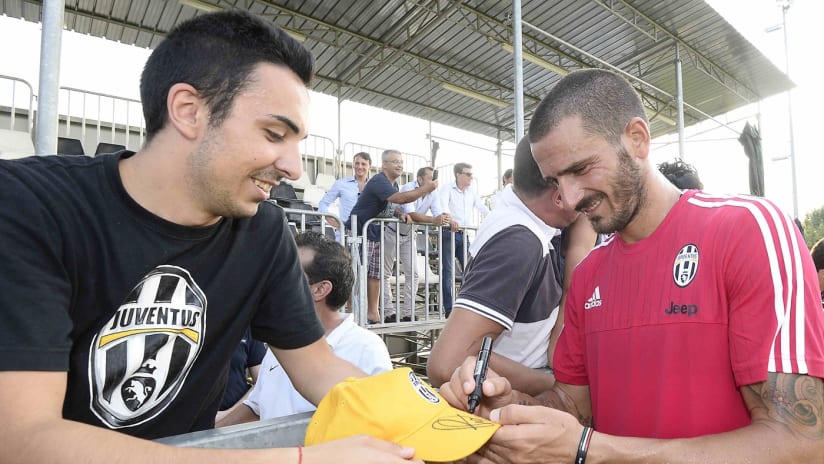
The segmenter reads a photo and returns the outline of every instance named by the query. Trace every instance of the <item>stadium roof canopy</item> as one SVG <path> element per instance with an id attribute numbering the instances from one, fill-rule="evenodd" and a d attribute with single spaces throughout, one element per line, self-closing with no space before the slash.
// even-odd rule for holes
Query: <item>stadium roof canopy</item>
<path id="1" fill-rule="evenodd" d="M 271 20 L 303 41 L 317 58 L 315 91 L 506 140 L 514 138 L 514 78 L 512 48 L 512 2 L 499 0 L 132 0 L 65 0 L 65 29 L 142 47 L 155 47 L 177 23 L 212 9 L 242 8 Z M 676 131 L 676 55 L 682 60 L 685 127 L 792 88 L 793 82 L 703 0 L 522 0 L 524 113 L 529 116 L 539 101 L 567 70 L 612 66 L 642 80 L 634 82 L 650 112 L 654 137 Z M 40 22 L 42 1 L 6 0 L 0 3 L 4 15 Z"/>

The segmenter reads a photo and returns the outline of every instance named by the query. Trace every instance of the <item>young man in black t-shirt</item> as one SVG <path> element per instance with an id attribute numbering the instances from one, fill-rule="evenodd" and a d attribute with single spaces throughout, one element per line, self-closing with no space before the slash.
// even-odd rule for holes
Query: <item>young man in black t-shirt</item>
<path id="1" fill-rule="evenodd" d="M 264 201 L 281 178 L 297 179 L 302 174 L 298 143 L 307 135 L 308 86 L 314 61 L 308 51 L 281 30 L 247 13 L 233 11 L 200 15 L 172 30 L 149 57 L 140 81 L 148 141 L 137 154 L 125 151 L 93 158 L 48 156 L 0 162 L 0 379 L 0 462 L 31 463 L 183 463 L 268 462 L 401 462 L 413 456 L 413 450 L 371 438 L 353 438 L 305 449 L 227 450 L 179 449 L 132 437 L 154 438 L 211 428 L 225 384 L 226 366 L 246 327 L 275 352 L 298 390 L 315 404 L 338 382 L 364 372 L 336 357 L 326 344 L 282 209 Z"/>

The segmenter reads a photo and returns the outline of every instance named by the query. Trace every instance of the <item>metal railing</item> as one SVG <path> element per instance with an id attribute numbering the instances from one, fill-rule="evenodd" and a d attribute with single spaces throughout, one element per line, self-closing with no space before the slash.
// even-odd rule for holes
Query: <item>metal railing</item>
<path id="1" fill-rule="evenodd" d="M 137 100 L 91 91 L 68 87 L 59 87 L 59 104 L 64 110 L 60 112 L 62 117 L 59 121 L 58 133 L 64 137 L 77 138 L 82 142 L 93 141 L 96 148 L 101 142 L 119 145 L 135 150 L 141 147 L 145 138 L 145 122 L 143 118 L 142 103 Z M 93 139 L 87 139 L 87 130 L 91 126 L 94 130 Z"/>
<path id="2" fill-rule="evenodd" d="M 344 234 L 335 234 L 333 225 L 329 221 L 330 217 L 342 226 L 342 222 L 336 214 L 327 212 L 327 214 L 312 210 L 289 208 L 282 208 L 287 215 L 287 219 L 290 224 L 294 225 L 295 229 L 293 232 L 298 232 L 315 231 L 326 235 L 334 239 L 345 246 Z"/>
<path id="3" fill-rule="evenodd" d="M 300 150 L 303 160 L 306 173 L 312 172 L 313 183 L 315 181 L 317 174 L 321 173 L 334 175 L 335 170 L 336 152 L 335 142 L 326 137 L 314 135 L 311 134 L 301 142 Z M 314 169 L 310 169 L 309 163 L 310 159 L 314 161 Z"/>
<path id="4" fill-rule="evenodd" d="M 394 218 L 371 218 L 363 225 L 363 235 L 355 234 L 357 224 L 353 222 L 349 238 L 353 255 L 359 257 L 357 280 L 359 285 L 356 318 L 359 324 L 380 332 L 395 331 L 406 326 L 412 331 L 431 324 L 433 329 L 442 327 L 446 319 L 443 306 L 443 288 L 444 270 L 442 264 L 445 259 L 453 259 L 452 287 L 453 299 L 456 292 L 456 274 L 454 264 L 454 254 L 455 246 L 451 247 L 452 255 L 444 258 L 443 235 L 440 226 L 422 223 L 413 223 L 410 232 L 412 238 L 401 239 L 403 223 Z M 379 248 L 379 276 L 381 295 L 378 301 L 378 322 L 371 325 L 367 319 L 368 306 L 367 295 L 367 275 L 369 256 L 366 234 L 370 225 L 378 226 Z M 415 269 L 423 279 L 414 283 L 420 289 L 413 294 L 414 302 L 404 301 L 410 292 L 401 290 L 401 273 L 404 267 L 397 256 L 415 257 L 414 265 L 405 267 Z M 462 228 L 464 244 L 462 262 L 465 263 L 468 256 L 469 233 L 474 234 L 475 228 Z M 423 253 L 424 270 L 417 267 L 419 253 Z M 411 306 L 412 310 L 408 320 L 404 320 L 404 310 Z M 391 286 L 394 286 L 394 297 L 386 297 L 392 294 Z M 432 271 L 432 263 L 437 267 L 437 272 Z M 404 279 L 416 277 L 404 275 Z M 390 265 L 394 260 L 394 270 Z M 405 294 L 404 299 L 400 297 L 401 293 Z"/>
<path id="5" fill-rule="evenodd" d="M 16 128 L 18 115 L 22 116 L 23 112 L 25 108 L 25 130 L 31 135 L 34 124 L 34 102 L 36 97 L 33 91 L 33 87 L 26 80 L 10 76 L 0 75 L 0 105 L 9 107 L 9 118 L 8 129 L 13 130 L 19 130 Z M 23 102 L 23 106 L 20 106 L 20 102 Z"/>

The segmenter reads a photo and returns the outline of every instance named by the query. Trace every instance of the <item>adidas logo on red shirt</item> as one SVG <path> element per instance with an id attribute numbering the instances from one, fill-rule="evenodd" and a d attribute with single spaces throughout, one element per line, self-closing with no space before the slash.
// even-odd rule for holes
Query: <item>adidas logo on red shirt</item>
<path id="1" fill-rule="evenodd" d="M 591 297 L 587 301 L 584 306 L 585 309 L 590 309 L 601 306 L 602 302 L 600 294 L 600 289 L 597 285 Z"/>

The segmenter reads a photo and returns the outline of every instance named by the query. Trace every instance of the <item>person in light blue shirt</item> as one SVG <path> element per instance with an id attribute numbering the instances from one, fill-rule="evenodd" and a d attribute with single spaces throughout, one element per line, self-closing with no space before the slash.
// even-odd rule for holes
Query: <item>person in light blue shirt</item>
<path id="1" fill-rule="evenodd" d="M 318 212 L 329 212 L 329 208 L 339 197 L 339 217 L 344 221 L 348 220 L 352 209 L 356 202 L 367 181 L 371 167 L 371 158 L 369 154 L 365 152 L 360 152 L 355 154 L 352 163 L 354 176 L 343 178 L 336 180 L 332 186 L 319 202 Z M 341 225 L 331 218 L 326 219 L 335 227 L 339 229 Z"/>

